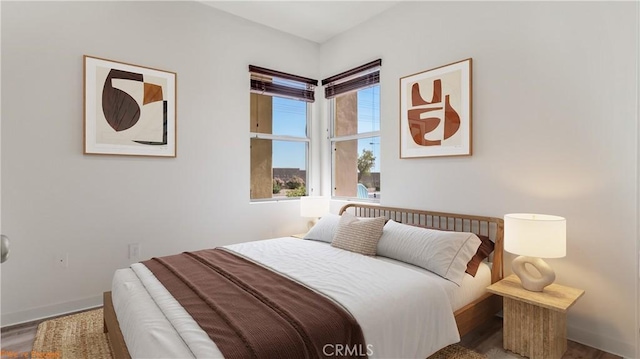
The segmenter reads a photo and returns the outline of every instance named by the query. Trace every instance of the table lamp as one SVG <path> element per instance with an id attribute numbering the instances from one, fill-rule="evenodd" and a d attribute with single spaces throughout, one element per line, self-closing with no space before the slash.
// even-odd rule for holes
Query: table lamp
<path id="1" fill-rule="evenodd" d="M 516 213 L 504 215 L 504 249 L 511 253 L 519 255 L 512 263 L 512 270 L 520 279 L 524 288 L 530 291 L 541 292 L 547 286 L 555 281 L 555 273 L 551 267 L 540 258 L 560 258 L 566 256 L 566 219 L 558 216 L 539 214 Z M 538 271 L 539 275 L 527 269 L 526 264 L 530 265 Z"/>
<path id="2" fill-rule="evenodd" d="M 329 212 L 330 208 L 330 201 L 328 197 L 316 196 L 304 196 L 300 198 L 300 216 L 305 217 L 313 218 L 308 224 L 309 230 L 317 222 L 318 218 L 324 215 Z"/>

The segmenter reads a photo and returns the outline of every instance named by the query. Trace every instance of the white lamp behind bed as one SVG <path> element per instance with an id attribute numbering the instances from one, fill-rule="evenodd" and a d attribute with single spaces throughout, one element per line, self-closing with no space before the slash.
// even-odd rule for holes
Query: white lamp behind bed
<path id="1" fill-rule="evenodd" d="M 512 270 L 520 279 L 524 288 L 531 291 L 542 291 L 547 286 L 555 281 L 555 273 L 551 267 L 540 258 L 560 258 L 566 256 L 566 219 L 562 217 L 539 214 L 529 214 L 518 213 L 504 215 L 504 249 L 509 252 L 520 255 L 512 262 Z M 540 277 L 531 271 L 525 266 L 527 263 L 534 267 L 540 273 Z"/>
<path id="2" fill-rule="evenodd" d="M 300 198 L 300 216 L 305 217 L 313 218 L 308 224 L 308 228 L 311 228 L 317 222 L 318 218 L 323 216 L 330 211 L 330 201 L 328 197 L 316 196 L 304 196 Z"/>

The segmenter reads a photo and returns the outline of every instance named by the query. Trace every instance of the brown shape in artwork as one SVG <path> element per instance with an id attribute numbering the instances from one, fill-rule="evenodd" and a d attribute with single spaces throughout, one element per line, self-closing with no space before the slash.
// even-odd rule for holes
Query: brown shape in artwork
<path id="1" fill-rule="evenodd" d="M 437 117 L 430 117 L 423 119 L 419 116 L 424 113 L 443 109 L 443 107 L 420 108 L 408 110 L 407 115 L 411 136 L 416 144 L 423 146 L 430 146 L 441 145 L 442 140 L 429 140 L 425 139 L 425 135 L 435 130 L 440 123 L 441 119 Z M 450 95 L 445 95 L 444 118 L 444 139 L 450 138 L 459 130 L 461 123 L 459 115 L 450 103 Z M 440 79 L 433 80 L 433 93 L 432 102 L 424 101 L 420 94 L 420 89 L 418 83 L 412 84 L 412 106 L 427 105 L 437 104 L 442 102 L 442 84 Z"/>
<path id="2" fill-rule="evenodd" d="M 436 107 L 434 108 L 427 108 L 408 110 L 408 119 L 411 135 L 415 143 L 422 146 L 439 145 L 441 141 L 432 141 L 424 139 L 424 135 L 436 129 L 441 120 L 437 117 L 429 117 L 424 119 L 420 118 L 420 114 L 427 112 L 441 110 L 443 107 Z"/>
<path id="3" fill-rule="evenodd" d="M 426 105 L 430 104 L 439 103 L 442 101 L 442 88 L 441 79 L 437 79 L 433 81 L 433 93 L 431 102 L 428 102 L 423 99 L 420 93 L 419 83 L 414 83 L 412 86 L 412 106 Z"/>
<path id="4" fill-rule="evenodd" d="M 143 81 L 143 75 L 119 70 L 111 69 L 104 83 L 102 95 L 102 106 L 104 115 L 107 122 L 115 131 L 123 131 L 129 129 L 137 123 L 140 117 L 140 107 L 133 97 L 121 90 L 112 86 L 112 79 L 120 79 L 136 81 Z"/>
<path id="5" fill-rule="evenodd" d="M 424 146 L 440 145 L 441 141 L 439 140 L 433 141 L 425 139 L 424 135 L 432 131 L 437 127 L 441 120 L 436 117 L 429 117 L 429 118 L 417 120 L 409 120 L 409 128 L 413 139 L 415 143 L 419 145 Z"/>
<path id="6" fill-rule="evenodd" d="M 445 101 L 445 113 L 444 118 L 445 116 L 444 129 L 444 139 L 447 139 L 451 137 L 459 130 L 461 123 L 459 114 L 455 110 L 450 104 L 450 96 L 446 94 Z"/>
<path id="7" fill-rule="evenodd" d="M 424 113 L 432 111 L 440 110 L 443 108 L 441 107 L 436 107 L 432 108 L 424 108 L 408 110 L 408 118 L 411 122 L 411 120 L 419 121 L 421 120 L 420 116 L 423 112 Z"/>
<path id="8" fill-rule="evenodd" d="M 144 82 L 144 88 L 143 105 L 154 102 L 161 101 L 163 100 L 162 86 Z"/>

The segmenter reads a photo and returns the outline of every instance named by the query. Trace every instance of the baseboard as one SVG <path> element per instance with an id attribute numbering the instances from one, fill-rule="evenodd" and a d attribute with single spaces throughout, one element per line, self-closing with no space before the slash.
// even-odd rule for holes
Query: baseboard
<path id="1" fill-rule="evenodd" d="M 10 313 L 3 313 L 0 317 L 0 326 L 3 327 L 15 325 L 44 319 L 92 308 L 102 306 L 102 295 L 98 295 L 78 300 L 56 304 L 48 306 L 40 307 L 22 311 Z"/>
<path id="2" fill-rule="evenodd" d="M 567 338 L 571 340 L 597 349 L 626 358 L 638 358 L 640 353 L 636 353 L 635 343 L 629 343 L 620 341 L 616 338 L 609 337 L 600 333 L 594 333 L 580 328 L 567 325 Z"/>

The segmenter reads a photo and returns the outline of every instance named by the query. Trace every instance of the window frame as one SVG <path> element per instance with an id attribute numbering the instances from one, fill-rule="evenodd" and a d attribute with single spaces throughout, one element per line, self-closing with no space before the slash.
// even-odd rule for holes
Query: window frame
<path id="1" fill-rule="evenodd" d="M 305 160 L 305 187 L 306 191 L 305 196 L 309 196 L 309 181 L 311 168 L 310 164 L 311 158 L 310 154 L 311 148 L 311 129 L 312 103 L 310 102 L 299 99 L 293 99 L 289 97 L 269 94 L 264 95 L 272 97 L 278 97 L 305 102 L 306 107 L 305 132 L 306 137 L 300 137 L 288 135 L 276 135 L 249 131 L 249 140 L 254 138 L 275 141 L 302 142 L 306 143 Z M 261 198 L 251 199 L 251 191 L 249 191 L 249 197 L 250 203 L 288 201 L 295 200 L 299 200 L 301 197 L 279 197 Z M 251 175 L 250 177 L 250 189 L 251 187 Z"/>
<path id="2" fill-rule="evenodd" d="M 331 152 L 331 198 L 337 200 L 353 201 L 373 203 L 380 203 L 379 199 L 362 198 L 345 196 L 336 196 L 335 193 L 336 173 L 335 169 L 336 151 L 336 143 L 340 142 L 365 139 L 370 138 L 381 138 L 381 130 L 358 133 L 353 135 L 339 136 L 334 135 L 336 126 L 335 122 L 336 118 L 336 98 L 339 96 L 377 86 L 380 86 L 380 83 L 374 84 L 334 96 L 328 100 L 329 104 L 329 134 L 328 139 L 330 143 L 329 148 Z M 380 108 L 380 116 L 382 112 Z"/>

